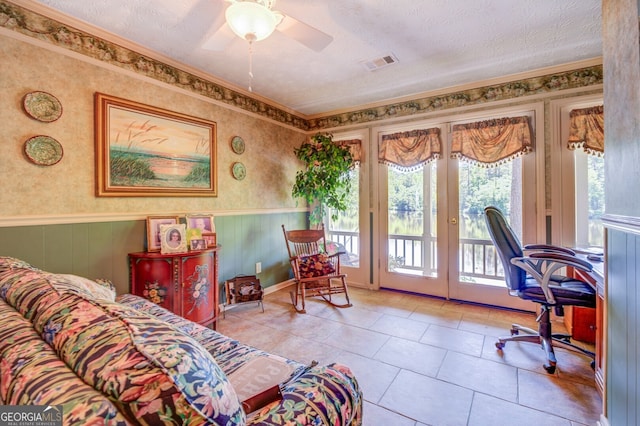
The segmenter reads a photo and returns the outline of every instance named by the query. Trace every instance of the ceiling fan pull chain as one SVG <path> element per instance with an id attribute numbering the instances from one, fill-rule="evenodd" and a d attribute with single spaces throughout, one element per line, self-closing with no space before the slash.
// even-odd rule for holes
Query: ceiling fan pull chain
<path id="1" fill-rule="evenodd" d="M 253 78 L 252 67 L 252 59 L 253 49 L 252 40 L 249 40 L 249 86 L 248 88 L 249 92 L 252 92 L 252 82 Z"/>

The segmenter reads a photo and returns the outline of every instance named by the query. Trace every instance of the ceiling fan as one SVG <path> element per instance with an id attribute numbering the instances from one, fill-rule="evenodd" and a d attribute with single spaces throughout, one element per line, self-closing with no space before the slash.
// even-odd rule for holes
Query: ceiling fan
<path id="1" fill-rule="evenodd" d="M 231 4 L 225 9 L 225 21 L 218 27 L 210 38 L 201 46 L 206 50 L 223 51 L 237 36 L 251 43 L 268 37 L 274 30 L 278 31 L 317 52 L 322 50 L 333 41 L 333 37 L 307 24 L 281 12 L 273 10 L 276 0 L 223 0 Z"/>

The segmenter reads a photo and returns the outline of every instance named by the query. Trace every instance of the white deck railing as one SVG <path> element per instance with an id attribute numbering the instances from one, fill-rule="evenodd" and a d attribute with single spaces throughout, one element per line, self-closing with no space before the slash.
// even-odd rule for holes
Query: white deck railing
<path id="1" fill-rule="evenodd" d="M 437 263 L 436 237 L 428 237 L 393 234 L 389 236 L 389 263 L 392 268 L 412 273 L 428 276 L 436 275 Z M 459 250 L 459 276 L 467 278 L 490 279 L 504 279 L 504 272 L 500 261 L 493 244 L 490 240 L 476 239 L 460 239 Z M 328 238 L 341 245 L 348 254 L 350 259 L 359 259 L 359 232 L 329 231 Z"/>

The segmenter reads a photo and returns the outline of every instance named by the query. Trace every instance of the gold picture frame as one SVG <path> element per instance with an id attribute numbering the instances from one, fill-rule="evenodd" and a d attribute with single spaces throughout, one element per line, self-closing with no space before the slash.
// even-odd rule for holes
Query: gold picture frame
<path id="1" fill-rule="evenodd" d="M 202 233 L 215 232 L 215 228 L 214 217 L 212 214 L 201 214 L 191 213 L 185 215 L 185 219 L 187 228 L 200 229 Z"/>
<path id="2" fill-rule="evenodd" d="M 161 240 L 160 225 L 175 225 L 179 223 L 179 216 L 148 216 L 146 221 L 147 239 L 147 252 L 157 252 L 161 250 Z"/>
<path id="3" fill-rule="evenodd" d="M 190 116 L 100 93 L 95 93 L 96 184 L 96 195 L 105 197 L 124 196 L 217 196 L 216 122 Z"/>

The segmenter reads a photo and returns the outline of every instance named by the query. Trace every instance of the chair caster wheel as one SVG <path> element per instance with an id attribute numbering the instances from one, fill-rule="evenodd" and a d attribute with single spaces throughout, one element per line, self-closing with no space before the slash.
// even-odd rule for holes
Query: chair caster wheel
<path id="1" fill-rule="evenodd" d="M 505 342 L 499 341 L 495 343 L 495 345 L 498 350 L 502 350 L 505 346 Z"/>
<path id="2" fill-rule="evenodd" d="M 519 330 L 516 328 L 512 328 L 510 331 L 511 336 L 518 335 L 519 335 Z"/>
<path id="3" fill-rule="evenodd" d="M 543 365 L 544 368 L 548 374 L 554 374 L 556 370 L 556 366 L 554 365 L 545 365 L 547 364 Z"/>

